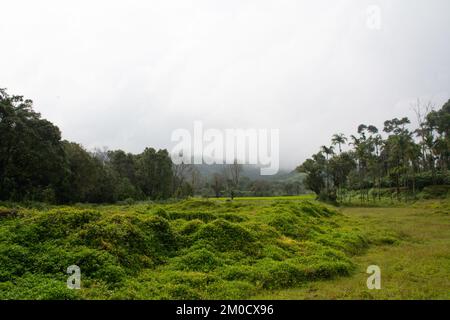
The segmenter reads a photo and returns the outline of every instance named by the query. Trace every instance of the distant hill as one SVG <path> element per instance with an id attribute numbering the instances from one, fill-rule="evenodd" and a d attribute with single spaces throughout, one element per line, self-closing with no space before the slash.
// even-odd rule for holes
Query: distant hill
<path id="1" fill-rule="evenodd" d="M 243 165 L 243 170 L 241 176 L 249 178 L 251 180 L 279 181 L 286 182 L 297 182 L 295 181 L 303 182 L 305 174 L 296 172 L 297 171 L 280 170 L 276 175 L 272 175 L 266 176 L 260 174 L 260 166 L 254 165 Z M 225 165 L 219 164 L 214 164 L 210 165 L 206 164 L 194 165 L 199 171 L 203 177 L 208 177 L 216 173 L 222 174 L 224 173 Z"/>

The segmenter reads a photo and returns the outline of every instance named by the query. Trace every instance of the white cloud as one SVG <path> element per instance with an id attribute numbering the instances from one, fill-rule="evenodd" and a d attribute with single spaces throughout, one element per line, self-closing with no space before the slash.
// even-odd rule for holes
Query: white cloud
<path id="1" fill-rule="evenodd" d="M 203 120 L 205 127 L 230 128 L 280 128 L 282 165 L 292 167 L 314 152 L 336 132 L 352 133 L 359 123 L 373 123 L 380 126 L 385 119 L 411 114 L 408 102 L 419 97 L 432 98 L 438 105 L 450 97 L 450 18 L 450 4 L 449 0 L 413 1 L 364 1 L 358 0 L 298 1 L 32 1 L 2 0 L 0 34 L 3 43 L 0 52 L 0 87 L 8 87 L 10 93 L 22 94 L 33 99 L 37 110 L 60 127 L 65 138 L 80 142 L 89 147 L 106 146 L 139 152 L 146 146 L 170 147 L 170 133 L 177 128 L 192 128 L 193 120 Z M 366 9 L 369 4 L 381 7 L 382 26 L 379 32 L 366 28 Z"/>

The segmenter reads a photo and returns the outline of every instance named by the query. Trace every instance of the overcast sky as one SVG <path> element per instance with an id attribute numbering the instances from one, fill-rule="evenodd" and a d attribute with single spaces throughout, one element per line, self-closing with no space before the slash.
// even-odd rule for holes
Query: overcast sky
<path id="1" fill-rule="evenodd" d="M 281 166 L 293 168 L 324 144 L 329 144 L 330 136 L 337 132 L 352 134 L 359 123 L 369 123 L 382 127 L 383 120 L 407 115 L 413 117 L 410 105 L 415 99 L 430 100 L 440 107 L 450 96 L 450 0 L 405 0 L 367 1 L 363 0 L 293 1 L 168 0 L 156 1 L 40 1 L 0 0 L 0 87 L 7 87 L 10 94 L 21 94 L 35 101 L 35 109 L 61 129 L 63 138 L 81 143 L 88 148 L 107 146 L 111 149 L 119 148 L 132 152 L 140 152 L 147 146 L 171 149 L 171 132 L 178 128 L 192 129 L 194 120 L 202 120 L 206 128 L 280 128 Z M 380 29 L 373 28 L 373 10 L 368 16 L 367 7 L 377 5 L 381 12 Z"/>

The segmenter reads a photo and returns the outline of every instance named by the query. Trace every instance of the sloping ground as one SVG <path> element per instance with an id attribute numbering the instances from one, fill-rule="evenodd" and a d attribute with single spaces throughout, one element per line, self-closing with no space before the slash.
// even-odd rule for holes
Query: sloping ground
<path id="1" fill-rule="evenodd" d="M 370 243 L 395 243 L 397 234 L 380 232 L 373 234 L 362 232 L 357 225 L 349 227 L 347 218 L 334 210 L 309 200 L 292 200 L 227 201 L 188 200 L 171 204 L 141 204 L 126 206 L 90 206 L 57 207 L 46 209 L 0 208 L 0 299 L 232 299 L 249 298 L 263 291 L 297 287 L 308 282 L 350 275 L 355 269 L 350 257 L 364 252 Z M 66 270 L 71 264 L 81 267 L 82 290 L 66 289 Z"/>
<path id="2" fill-rule="evenodd" d="M 349 219 L 349 224 L 356 225 L 362 230 L 373 235 L 383 230 L 399 235 L 400 240 L 391 245 L 385 241 L 380 241 L 377 246 L 372 246 L 362 255 L 351 258 L 355 265 L 355 270 L 350 277 L 338 278 L 330 280 L 322 280 L 303 284 L 297 288 L 278 290 L 268 290 L 255 296 L 258 299 L 445 299 L 450 300 L 450 198 L 442 200 L 421 201 L 408 207 L 386 208 L 342 208 L 343 215 Z M 366 270 L 369 265 L 379 265 L 381 272 L 381 290 L 369 290 L 366 285 L 367 275 Z"/>

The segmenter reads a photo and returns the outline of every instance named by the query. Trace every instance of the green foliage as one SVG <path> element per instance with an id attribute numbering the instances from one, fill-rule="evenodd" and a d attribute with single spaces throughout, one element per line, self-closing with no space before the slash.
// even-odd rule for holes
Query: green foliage
<path id="1" fill-rule="evenodd" d="M 450 109 L 450 100 L 439 110 L 421 110 L 421 104 L 417 105 L 416 111 L 420 127 L 411 132 L 407 126 L 412 122 L 406 117 L 400 119 L 396 118 L 385 121 L 383 131 L 387 136 L 383 137 L 375 126 L 362 124 L 357 127 L 357 135 L 351 135 L 351 149 L 343 152 L 341 146 L 347 142 L 347 138 L 342 134 L 335 134 L 332 138 L 332 147 L 322 146 L 321 151 L 305 161 L 296 170 L 307 174 L 305 181 L 307 187 L 316 193 L 319 200 L 333 203 L 340 202 L 352 202 L 352 195 L 347 193 L 358 190 L 358 197 L 361 202 L 380 201 L 382 195 L 381 188 L 390 188 L 390 196 L 400 200 L 403 194 L 403 200 L 416 199 L 418 192 L 427 187 L 438 185 L 449 185 L 450 151 L 450 133 L 449 129 Z M 339 153 L 335 154 L 333 145 L 339 145 Z M 426 189 L 423 195 L 432 196 Z M 444 196 L 438 192 L 437 197 Z"/>
<path id="2" fill-rule="evenodd" d="M 212 245 L 217 250 L 222 251 L 235 250 L 248 251 L 255 246 L 253 246 L 255 239 L 251 232 L 239 224 L 235 224 L 222 219 L 218 219 L 200 227 L 195 236 L 195 239 L 203 243 Z"/>
<path id="3" fill-rule="evenodd" d="M 423 189 L 421 194 L 422 198 L 427 199 L 445 198 L 449 195 L 450 187 L 449 185 L 436 185 L 434 186 L 430 186 L 426 187 Z"/>
<path id="4" fill-rule="evenodd" d="M 12 281 L 0 282 L 0 299 L 17 300 L 66 300 L 70 299 L 72 300 L 79 299 L 79 296 L 76 290 L 71 290 L 66 287 L 66 284 L 63 278 L 57 279 L 49 277 L 44 274 L 32 274 L 28 273 L 22 277 L 18 278 L 13 282 Z"/>
<path id="5" fill-rule="evenodd" d="M 31 100 L 24 100 L 22 96 L 9 96 L 4 89 L 0 89 L 0 199 L 50 201 L 55 201 L 55 190 L 60 187 L 63 181 L 65 172 L 64 163 L 64 151 L 61 144 L 61 134 L 58 128 L 48 121 L 41 118 L 40 114 L 33 110 Z"/>
<path id="6" fill-rule="evenodd" d="M 191 199 L 179 202 L 164 204 L 139 204 L 120 206 L 86 206 L 34 209 L 0 207 L 5 217 L 0 219 L 0 298 L 35 299 L 89 299 L 98 298 L 125 299 L 245 299 L 262 289 L 289 288 L 307 282 L 349 274 L 354 268 L 348 257 L 365 249 L 368 243 L 358 231 L 340 226 L 341 216 L 334 210 L 314 202 L 296 199 L 282 200 L 208 201 Z M 79 292 L 65 289 L 67 266 L 75 264 L 81 268 L 82 288 Z"/>
<path id="7" fill-rule="evenodd" d="M 80 144 L 61 140 L 61 134 L 58 128 L 35 112 L 31 100 L 24 100 L 22 96 L 9 96 L 4 89 L 0 89 L 0 200 L 24 201 L 54 203 L 73 203 L 77 202 L 108 203 L 133 199 L 166 199 L 171 196 L 172 172 L 172 163 L 167 151 L 148 148 L 142 153 L 138 155 L 127 154 L 121 150 L 115 151 L 97 150 L 88 153 Z"/>
<path id="8" fill-rule="evenodd" d="M 223 261 L 219 258 L 212 252 L 206 249 L 202 248 L 197 250 L 190 251 L 186 254 L 182 256 L 178 257 L 173 260 L 173 265 L 176 270 L 190 271 L 205 272 L 209 272 L 222 265 Z"/>

